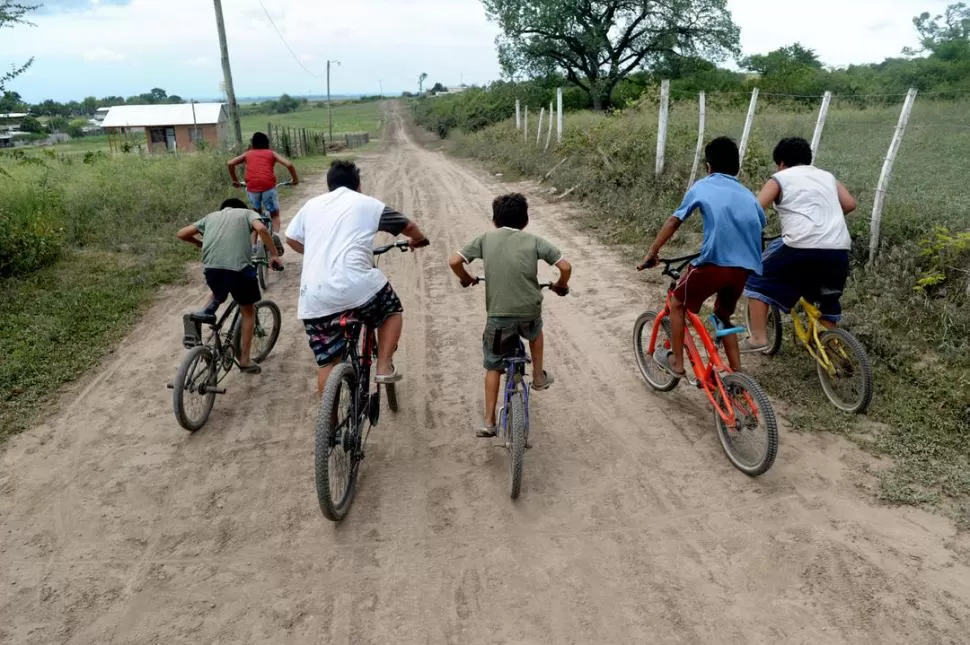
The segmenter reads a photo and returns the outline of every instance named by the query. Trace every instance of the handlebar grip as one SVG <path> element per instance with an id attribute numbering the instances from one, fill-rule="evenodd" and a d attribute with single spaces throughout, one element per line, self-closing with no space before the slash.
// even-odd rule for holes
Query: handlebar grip
<path id="1" fill-rule="evenodd" d="M 430 241 L 427 237 L 422 240 L 414 244 L 414 248 L 422 248 L 430 245 Z"/>

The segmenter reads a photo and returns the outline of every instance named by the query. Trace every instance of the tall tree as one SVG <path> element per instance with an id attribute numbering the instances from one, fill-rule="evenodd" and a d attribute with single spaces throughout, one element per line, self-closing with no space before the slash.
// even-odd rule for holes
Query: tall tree
<path id="1" fill-rule="evenodd" d="M 963 2 L 958 2 L 947 7 L 943 14 L 934 17 L 928 12 L 924 12 L 912 20 L 920 38 L 920 49 L 907 48 L 903 50 L 906 55 L 914 55 L 927 52 L 944 60 L 966 60 L 970 55 L 970 6 Z"/>
<path id="2" fill-rule="evenodd" d="M 0 0 L 0 29 L 5 27 L 10 28 L 19 24 L 31 24 L 26 18 L 27 14 L 38 8 L 38 5 L 33 5 L 16 2 L 9 0 Z M 20 65 L 14 65 L 11 70 L 0 75 L 0 92 L 3 92 L 7 83 L 23 73 L 34 61 L 33 56 L 24 63 Z"/>
<path id="3" fill-rule="evenodd" d="M 589 93 L 595 110 L 609 107 L 613 90 L 619 82 L 637 69 L 646 68 L 673 55 L 682 56 L 703 55 L 713 60 L 723 60 L 730 54 L 739 54 L 739 29 L 733 22 L 725 0 L 482 0 L 488 17 L 499 25 L 503 33 L 497 38 L 499 59 L 505 74 L 511 77 L 521 72 L 529 76 L 541 76 L 557 72 L 565 74 L 569 81 Z"/>

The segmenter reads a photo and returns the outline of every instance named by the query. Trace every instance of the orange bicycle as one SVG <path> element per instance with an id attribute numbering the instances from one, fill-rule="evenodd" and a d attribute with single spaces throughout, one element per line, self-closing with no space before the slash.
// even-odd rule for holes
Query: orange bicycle
<path id="1" fill-rule="evenodd" d="M 715 331 L 713 341 L 699 315 L 687 311 L 684 343 L 693 375 L 685 377 L 689 383 L 703 390 L 713 406 L 715 426 L 722 447 L 730 462 L 743 473 L 753 477 L 767 472 L 774 463 L 778 448 L 778 432 L 776 418 L 767 395 L 758 383 L 748 375 L 732 371 L 720 358 L 718 347 L 725 336 L 744 332 L 744 327 L 724 328 L 715 315 L 710 316 Z M 676 387 L 681 379 L 661 368 L 657 357 L 671 350 L 670 297 L 683 270 L 698 254 L 679 258 L 657 260 L 664 265 L 663 274 L 672 279 L 664 309 L 660 312 L 648 311 L 639 316 L 634 327 L 634 351 L 640 371 L 650 386 L 659 392 L 668 392 Z M 701 355 L 694 340 L 695 334 L 700 340 L 707 357 Z"/>

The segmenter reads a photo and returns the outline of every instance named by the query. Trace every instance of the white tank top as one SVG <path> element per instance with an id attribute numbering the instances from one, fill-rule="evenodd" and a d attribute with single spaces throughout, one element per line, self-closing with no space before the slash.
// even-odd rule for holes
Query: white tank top
<path id="1" fill-rule="evenodd" d="M 775 208 L 781 220 L 782 237 L 786 246 L 805 249 L 831 249 L 850 250 L 851 240 L 838 195 L 837 181 L 831 173 L 809 165 L 802 165 L 783 170 L 772 176 L 781 186 L 781 196 Z"/>

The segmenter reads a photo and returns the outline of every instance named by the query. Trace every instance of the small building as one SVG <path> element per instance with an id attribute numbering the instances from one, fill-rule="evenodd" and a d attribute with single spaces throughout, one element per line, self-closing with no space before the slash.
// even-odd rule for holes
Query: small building
<path id="1" fill-rule="evenodd" d="M 188 103 L 182 104 L 114 106 L 110 108 L 101 125 L 109 137 L 109 145 L 112 151 L 121 150 L 126 143 L 135 148 L 144 146 L 149 152 L 186 152 L 198 150 L 198 143 L 204 142 L 207 147 L 220 147 L 226 142 L 228 119 L 228 114 L 224 103 Z"/>
<path id="2" fill-rule="evenodd" d="M 0 132 L 18 130 L 24 119 L 30 115 L 27 113 L 0 113 Z"/>

